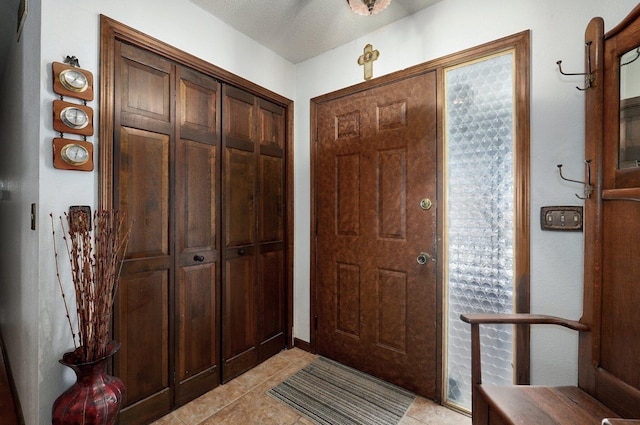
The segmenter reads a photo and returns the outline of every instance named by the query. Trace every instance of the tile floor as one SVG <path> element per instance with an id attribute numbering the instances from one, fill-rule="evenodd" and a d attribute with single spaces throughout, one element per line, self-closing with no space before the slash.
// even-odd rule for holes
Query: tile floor
<path id="1" fill-rule="evenodd" d="M 314 360 L 316 356 L 299 349 L 295 349 L 284 351 L 228 383 L 218 387 L 153 423 L 153 425 L 207 425 L 211 424 L 244 425 L 260 424 L 265 425 L 313 425 L 313 423 L 285 405 L 268 395 L 266 391 L 295 373 Z M 400 425 L 471 425 L 471 418 L 436 404 L 419 396 L 401 420 Z"/>

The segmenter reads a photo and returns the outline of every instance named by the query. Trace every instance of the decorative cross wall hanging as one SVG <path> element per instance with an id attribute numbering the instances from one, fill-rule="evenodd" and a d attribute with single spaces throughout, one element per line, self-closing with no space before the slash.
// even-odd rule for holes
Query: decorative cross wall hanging
<path id="1" fill-rule="evenodd" d="M 378 59 L 379 55 L 379 50 L 373 50 L 372 44 L 367 44 L 364 48 L 364 52 L 358 59 L 358 64 L 364 67 L 364 79 L 367 80 L 371 79 L 373 74 L 373 62 Z"/>

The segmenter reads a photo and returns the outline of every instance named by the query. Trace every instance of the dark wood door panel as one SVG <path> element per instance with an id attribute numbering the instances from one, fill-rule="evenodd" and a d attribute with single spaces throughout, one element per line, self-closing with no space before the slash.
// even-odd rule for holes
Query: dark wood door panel
<path id="1" fill-rule="evenodd" d="M 179 406 L 210 390 L 220 383 L 220 363 L 219 359 L 220 319 L 218 255 L 219 249 L 219 165 L 220 133 L 218 129 L 220 111 L 219 84 L 213 79 L 180 66 L 177 70 L 177 118 L 178 126 L 176 140 L 175 177 L 176 315 L 176 363 L 175 404 Z"/>
<path id="2" fill-rule="evenodd" d="M 217 148 L 212 148 L 210 145 L 182 140 L 178 144 L 177 152 L 176 187 L 176 202 L 179 207 L 176 211 L 177 252 L 180 257 L 179 264 L 184 265 L 194 264 L 203 262 L 208 263 L 216 261 L 218 241 L 218 217 L 216 213 L 218 201 L 219 186 L 217 174 Z M 193 259 L 201 255 L 204 259 Z"/>
<path id="3" fill-rule="evenodd" d="M 435 73 L 429 73 L 320 104 L 317 113 L 318 132 L 317 159 L 317 275 L 318 352 L 353 366 L 431 398 L 434 398 L 436 369 L 436 308 L 435 266 L 431 261 L 421 266 L 416 260 L 421 251 L 435 257 L 435 210 L 426 211 L 419 207 L 423 198 L 436 199 L 436 130 Z"/>
<path id="4" fill-rule="evenodd" d="M 120 150 L 118 181 L 118 192 L 120 196 L 118 208 L 127 214 L 128 219 L 139 225 L 133 227 L 128 245 L 127 258 L 153 257 L 170 254 L 169 224 L 169 151 L 170 135 L 148 131 L 122 127 L 119 143 Z"/>
<path id="5" fill-rule="evenodd" d="M 214 263 L 181 267 L 176 278 L 178 283 L 176 300 L 177 298 L 176 361 L 176 387 L 175 402 L 176 406 L 182 405 L 205 393 L 219 384 L 220 380 L 219 349 L 219 308 L 218 291 L 216 283 L 217 270 Z"/>
<path id="6" fill-rule="evenodd" d="M 284 225 L 285 219 L 283 211 L 284 189 L 284 161 L 282 158 L 260 155 L 259 161 L 258 178 L 260 182 L 259 215 L 258 221 L 259 237 L 260 243 L 284 241 Z"/>
<path id="7" fill-rule="evenodd" d="M 125 408 L 148 398 L 158 397 L 165 400 L 165 393 L 169 390 L 170 350 L 168 332 L 169 270 L 158 270 L 151 272 L 122 275 L 119 291 L 119 303 L 115 311 L 116 325 L 113 338 L 121 342 L 122 346 L 114 363 L 118 376 L 122 379 L 127 389 L 124 402 Z M 169 409 L 170 405 L 166 404 L 163 409 Z"/>
<path id="8" fill-rule="evenodd" d="M 256 287 L 255 250 L 241 249 L 241 253 L 239 253 L 225 261 L 225 276 L 223 290 L 224 305 L 223 310 L 223 356 L 224 364 L 222 381 L 226 382 L 257 364 L 257 294 Z"/>
<path id="9" fill-rule="evenodd" d="M 239 89 L 229 86 L 224 86 L 224 104 L 223 108 L 225 111 L 223 128 L 225 140 L 225 146 L 253 152 L 255 148 L 256 136 L 256 126 L 255 97 Z"/>
<path id="10" fill-rule="evenodd" d="M 286 344 L 285 338 L 286 320 L 285 299 L 282 295 L 286 293 L 285 286 L 284 263 L 284 244 L 262 245 L 259 259 L 258 288 L 258 316 L 260 320 L 258 321 L 259 361 L 263 361 L 282 350 Z"/>
<path id="11" fill-rule="evenodd" d="M 258 137 L 261 149 L 261 153 L 276 156 L 283 157 L 284 153 L 285 129 L 284 108 L 260 98 L 258 108 L 259 117 L 258 128 Z"/>
<path id="12" fill-rule="evenodd" d="M 225 190 L 224 200 L 225 222 L 225 247 L 231 247 L 255 244 L 256 215 L 255 204 L 255 196 L 256 174 L 255 157 L 253 153 L 236 149 L 226 148 L 225 155 L 224 186 Z"/>
<path id="13" fill-rule="evenodd" d="M 179 84 L 178 88 L 179 98 L 179 105 L 178 116 L 180 128 L 180 137 L 206 144 L 219 145 L 220 141 L 219 132 L 220 108 L 220 84 L 213 79 L 188 68 L 179 67 Z"/>
<path id="14" fill-rule="evenodd" d="M 122 124 L 140 128 L 161 127 L 165 133 L 172 128 L 171 84 L 171 75 L 173 68 L 172 64 L 156 55 L 123 43 L 117 43 L 121 56 L 119 63 L 119 72 L 116 84 L 120 87 L 115 97 L 119 107 L 119 118 Z"/>

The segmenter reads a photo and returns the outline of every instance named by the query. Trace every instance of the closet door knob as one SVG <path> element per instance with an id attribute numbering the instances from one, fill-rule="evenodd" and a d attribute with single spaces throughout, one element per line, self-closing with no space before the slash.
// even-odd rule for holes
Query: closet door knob
<path id="1" fill-rule="evenodd" d="M 241 256 L 245 255 L 245 250 L 243 249 L 239 249 L 238 251 L 238 255 Z"/>
<path id="2" fill-rule="evenodd" d="M 196 255 L 193 257 L 194 261 L 199 262 L 203 262 L 204 260 L 204 256 L 200 255 Z"/>

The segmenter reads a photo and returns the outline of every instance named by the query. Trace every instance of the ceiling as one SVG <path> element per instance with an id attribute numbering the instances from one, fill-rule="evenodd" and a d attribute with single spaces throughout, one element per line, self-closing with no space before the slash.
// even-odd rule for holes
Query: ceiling
<path id="1" fill-rule="evenodd" d="M 377 15 L 365 16 L 358 15 L 350 10 L 345 0 L 273 0 L 267 1 L 245 0 L 188 0 L 196 5 L 293 63 L 298 63 L 361 37 L 393 22 L 415 13 L 442 0 L 393 0 L 389 6 Z"/>
<path id="2" fill-rule="evenodd" d="M 345 0 L 188 0 L 293 63 L 298 63 L 359 38 L 397 20 L 401 19 L 436 3 L 442 0 L 393 0 L 387 8 L 377 15 L 367 16 L 357 15 L 350 10 Z M 0 0 L 0 58 L 5 58 L 17 37 L 17 13 L 20 0 Z M 2 75 L 5 61 L 0 61 L 0 75 Z"/>

